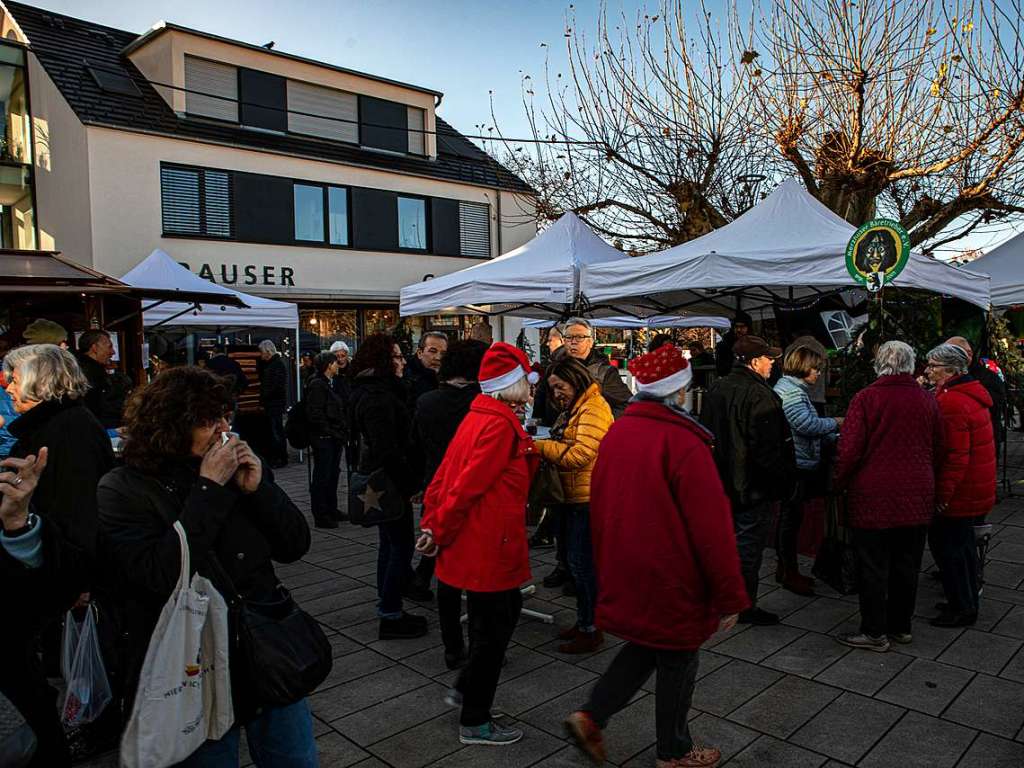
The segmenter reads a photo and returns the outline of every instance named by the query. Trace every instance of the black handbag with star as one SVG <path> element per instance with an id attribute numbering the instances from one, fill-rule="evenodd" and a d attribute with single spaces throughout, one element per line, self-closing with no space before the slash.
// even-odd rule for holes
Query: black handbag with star
<path id="1" fill-rule="evenodd" d="M 349 480 L 348 503 L 349 522 L 366 527 L 375 526 L 397 520 L 406 512 L 406 503 L 395 483 L 390 479 L 382 467 L 367 475 L 359 472 L 353 472 Z"/>

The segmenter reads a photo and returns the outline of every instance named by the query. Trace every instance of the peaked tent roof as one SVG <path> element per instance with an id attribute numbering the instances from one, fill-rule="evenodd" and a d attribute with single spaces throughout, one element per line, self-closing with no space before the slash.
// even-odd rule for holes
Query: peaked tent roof
<path id="1" fill-rule="evenodd" d="M 1024 231 L 1008 240 L 980 258 L 968 264 L 968 269 L 973 272 L 989 275 L 991 279 L 991 297 L 993 306 L 1002 307 L 1024 304 Z"/>
<path id="2" fill-rule="evenodd" d="M 444 310 L 495 314 L 507 312 L 526 317 L 546 317 L 562 315 L 577 300 L 580 268 L 621 260 L 626 256 L 605 242 L 574 214 L 569 212 L 529 242 L 499 257 L 438 278 L 404 287 L 401 291 L 400 315 L 434 314 Z"/>
<path id="3" fill-rule="evenodd" d="M 604 328 L 635 329 L 654 328 L 712 328 L 725 330 L 731 328 L 731 321 L 728 317 L 714 316 L 687 316 L 654 315 L 644 318 L 639 318 L 627 316 L 598 318 L 592 321 L 593 326 Z M 527 328 L 551 328 L 556 322 L 552 319 L 529 319 L 522 324 Z"/>
<path id="4" fill-rule="evenodd" d="M 124 283 L 141 288 L 188 291 L 200 290 L 200 285 L 208 293 L 213 291 L 235 301 L 240 300 L 243 307 L 210 304 L 199 306 L 190 303 L 166 302 L 154 305 L 144 313 L 143 324 L 148 327 L 164 324 L 224 327 L 273 327 L 298 328 L 298 307 L 292 303 L 273 300 L 247 294 L 225 286 L 216 284 L 199 277 L 175 261 L 163 250 L 157 249 L 121 278 Z"/>
<path id="5" fill-rule="evenodd" d="M 595 303 L 613 301 L 642 306 L 648 314 L 662 314 L 677 310 L 708 314 L 736 309 L 739 304 L 747 311 L 803 299 L 810 301 L 829 291 L 860 288 L 845 269 L 845 250 L 855 228 L 823 205 L 796 180 L 786 180 L 757 205 L 727 225 L 704 236 L 664 251 L 618 263 L 586 268 L 581 287 L 588 300 Z M 892 284 L 898 287 L 912 287 L 955 296 L 987 309 L 989 305 L 989 281 L 986 276 L 952 266 L 913 251 L 905 269 Z"/>

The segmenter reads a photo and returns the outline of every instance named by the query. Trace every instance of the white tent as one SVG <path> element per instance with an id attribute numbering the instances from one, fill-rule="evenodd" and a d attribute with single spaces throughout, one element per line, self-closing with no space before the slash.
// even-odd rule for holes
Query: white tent
<path id="1" fill-rule="evenodd" d="M 617 317 L 597 318 L 592 321 L 593 325 L 603 328 L 634 329 L 653 328 L 704 328 L 727 329 L 731 326 L 730 318 L 717 316 L 688 316 L 655 315 L 644 318 L 639 318 L 627 316 Z M 524 328 L 550 328 L 556 323 L 553 319 L 532 319 L 524 321 Z"/>
<path id="2" fill-rule="evenodd" d="M 991 276 L 991 298 L 993 306 L 1002 307 L 1024 304 L 1024 233 L 1020 233 L 968 265 L 970 271 Z"/>
<path id="3" fill-rule="evenodd" d="M 553 225 L 522 246 L 496 258 L 450 274 L 405 287 L 401 290 L 400 312 L 402 316 L 440 313 L 444 311 L 491 314 L 507 313 L 525 317 L 547 317 L 564 315 L 577 301 L 581 268 L 624 259 L 625 254 L 606 243 L 573 213 L 566 213 Z"/>
<path id="4" fill-rule="evenodd" d="M 749 311 L 771 307 L 775 303 L 811 302 L 820 295 L 859 287 L 846 270 L 845 249 L 855 229 L 808 193 L 798 181 L 788 180 L 775 189 L 768 197 L 729 224 L 702 237 L 655 254 L 586 268 L 582 280 L 582 293 L 594 304 L 613 302 L 645 308 L 645 314 L 665 314 L 679 310 L 707 314 L 742 309 Z M 954 296 L 987 309 L 989 305 L 989 277 L 954 267 L 918 253 L 912 253 L 904 270 L 892 283 L 897 287 L 911 287 Z"/>
<path id="5" fill-rule="evenodd" d="M 187 291 L 213 292 L 240 299 L 244 307 L 206 304 L 197 307 L 191 303 L 165 302 L 153 305 L 144 312 L 143 321 L 146 327 L 165 325 L 199 326 L 224 328 L 231 327 L 266 327 L 299 329 L 298 305 L 247 294 L 222 285 L 218 285 L 199 277 L 177 262 L 163 250 L 156 249 L 144 260 L 120 279 L 131 286 L 142 288 Z"/>

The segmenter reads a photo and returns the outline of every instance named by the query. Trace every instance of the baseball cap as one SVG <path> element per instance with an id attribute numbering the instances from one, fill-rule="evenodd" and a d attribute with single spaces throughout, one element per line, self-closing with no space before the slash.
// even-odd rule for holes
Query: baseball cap
<path id="1" fill-rule="evenodd" d="M 748 335 L 739 338 L 733 345 L 733 350 L 735 358 L 742 362 L 749 362 L 759 357 L 767 357 L 772 359 L 776 359 L 782 357 L 782 349 L 769 346 L 767 342 L 762 338 L 756 336 Z"/>

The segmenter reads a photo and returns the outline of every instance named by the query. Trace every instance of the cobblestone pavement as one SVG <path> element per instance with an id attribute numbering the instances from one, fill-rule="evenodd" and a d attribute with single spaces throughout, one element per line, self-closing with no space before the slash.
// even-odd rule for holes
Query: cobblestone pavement
<path id="1" fill-rule="evenodd" d="M 712 638 L 702 651 L 690 727 L 697 742 L 719 747 L 729 768 L 953 767 L 1020 768 L 1024 763 L 1024 486 L 1017 485 L 1019 496 L 1004 499 L 989 517 L 994 527 L 981 614 L 976 628 L 951 630 L 932 628 L 927 622 L 942 591 L 928 573 L 933 564 L 926 552 L 911 644 L 885 654 L 842 648 L 829 635 L 857 627 L 857 598 L 841 597 L 819 584 L 817 597 L 800 597 L 775 587 L 773 553 L 766 553 L 760 605 L 784 616 L 780 627 L 740 628 Z M 430 618 L 430 634 L 414 641 L 378 641 L 375 609 L 376 532 L 345 525 L 334 531 L 315 530 L 311 550 L 301 562 L 277 569 L 299 602 L 325 626 L 336 653 L 332 675 L 310 699 L 323 768 L 371 768 L 583 766 L 588 762 L 566 740 L 560 723 L 579 704 L 617 651 L 614 637 L 595 655 L 568 657 L 557 653 L 556 630 L 574 622 L 574 600 L 538 584 L 554 561 L 553 549 L 530 551 L 537 591 L 525 607 L 554 614 L 556 627 L 523 617 L 515 634 L 494 703 L 527 732 L 522 742 L 507 748 L 461 747 L 457 737 L 457 712 L 447 709 L 441 697 L 455 676 L 446 670 L 433 604 L 406 607 Z M 605 731 L 611 766 L 654 766 L 654 678 Z M 295 464 L 278 474 L 282 485 L 307 513 L 306 467 Z M 111 758 L 92 762 L 93 768 L 112 765 Z M 1014 455 L 1024 453 L 1024 443 L 1016 443 Z"/>

